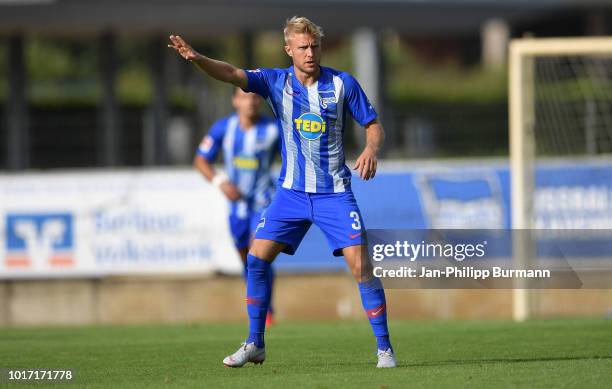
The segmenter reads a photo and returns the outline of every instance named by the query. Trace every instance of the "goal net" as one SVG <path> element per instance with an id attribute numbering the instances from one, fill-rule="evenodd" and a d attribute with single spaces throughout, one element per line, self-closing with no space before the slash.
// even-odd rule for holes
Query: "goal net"
<path id="1" fill-rule="evenodd" d="M 534 256 L 535 246 L 529 230 L 535 228 L 534 201 L 535 188 L 534 177 L 534 164 L 536 157 L 553 158 L 580 158 L 593 157 L 612 152 L 612 38 L 576 38 L 542 39 L 527 38 L 512 41 L 510 47 L 509 81 L 510 151 L 512 224 L 514 232 L 513 251 L 517 266 L 524 265 Z M 524 320 L 532 314 L 534 306 L 534 294 L 520 284 L 514 289 L 513 308 L 515 320 Z"/>

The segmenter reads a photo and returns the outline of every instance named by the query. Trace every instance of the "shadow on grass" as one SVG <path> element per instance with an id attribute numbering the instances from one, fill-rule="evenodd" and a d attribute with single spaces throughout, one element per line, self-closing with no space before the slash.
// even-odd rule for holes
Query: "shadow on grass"
<path id="1" fill-rule="evenodd" d="M 416 367 L 439 366 L 461 365 L 482 364 L 511 363 L 541 362 L 554 361 L 568 361 L 591 360 L 612 360 L 612 355 L 597 355 L 593 356 L 558 357 L 544 357 L 522 358 L 502 358 L 480 359 L 471 359 L 453 360 L 437 361 L 413 363 L 402 363 L 398 364 L 398 367 Z"/>

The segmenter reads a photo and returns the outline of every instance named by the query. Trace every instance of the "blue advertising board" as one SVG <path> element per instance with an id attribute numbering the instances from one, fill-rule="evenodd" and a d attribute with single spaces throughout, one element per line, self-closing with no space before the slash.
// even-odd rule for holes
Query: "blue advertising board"
<path id="1" fill-rule="evenodd" d="M 381 170 L 373 180 L 365 182 L 354 176 L 352 186 L 363 216 L 365 227 L 371 229 L 511 229 L 510 188 L 510 176 L 507 164 L 486 161 L 456 164 L 407 165 L 391 170 Z M 536 189 L 534 195 L 534 228 L 543 230 L 554 229 L 612 229 L 612 161 L 565 161 L 545 163 L 537 166 L 535 173 Z M 277 270 L 288 272 L 342 271 L 346 268 L 342 258 L 333 257 L 323 233 L 313 224 L 294 256 L 281 255 L 276 262 Z"/>

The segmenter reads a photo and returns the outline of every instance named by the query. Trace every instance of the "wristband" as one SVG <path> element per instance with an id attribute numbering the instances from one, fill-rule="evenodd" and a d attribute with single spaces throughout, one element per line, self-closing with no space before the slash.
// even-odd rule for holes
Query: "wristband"
<path id="1" fill-rule="evenodd" d="M 223 173 L 218 173 L 212 178 L 211 182 L 213 185 L 219 188 L 220 188 L 222 184 L 228 181 L 229 181 L 229 179 L 227 175 Z"/>

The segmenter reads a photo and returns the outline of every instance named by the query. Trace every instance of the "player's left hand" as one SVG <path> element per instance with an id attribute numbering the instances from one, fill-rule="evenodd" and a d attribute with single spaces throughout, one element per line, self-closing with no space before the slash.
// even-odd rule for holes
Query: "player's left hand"
<path id="1" fill-rule="evenodd" d="M 376 173 L 377 167 L 377 157 L 376 153 L 370 147 L 366 147 L 362 153 L 358 158 L 355 163 L 353 170 L 357 170 L 361 178 L 366 181 L 374 177 Z"/>

